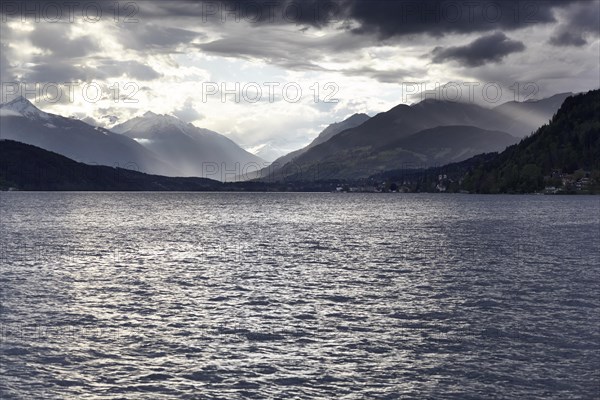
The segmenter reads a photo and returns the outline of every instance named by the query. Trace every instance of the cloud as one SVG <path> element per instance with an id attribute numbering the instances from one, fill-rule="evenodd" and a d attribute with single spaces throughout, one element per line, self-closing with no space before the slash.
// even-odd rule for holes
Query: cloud
<path id="1" fill-rule="evenodd" d="M 180 38 L 182 43 L 193 38 L 193 32 L 167 30 L 162 32 L 157 28 L 146 29 L 147 26 L 171 19 L 177 19 L 188 23 L 193 26 L 213 26 L 228 23 L 248 23 L 257 27 L 268 25 L 286 25 L 321 28 L 341 24 L 358 34 L 376 34 L 380 38 L 423 34 L 438 37 L 454 33 L 477 33 L 501 30 L 514 30 L 538 24 L 555 23 L 555 10 L 582 3 L 582 0 L 489 0 L 467 1 L 445 0 L 237 0 L 170 0 L 135 2 L 118 4 L 123 8 L 121 18 L 131 14 L 138 23 L 124 24 L 127 30 L 139 32 L 134 39 L 145 45 L 162 47 L 175 44 L 168 42 L 173 38 Z M 114 12 L 114 0 L 101 0 L 93 3 L 101 8 L 105 19 L 112 19 Z M 45 4 L 42 0 L 27 0 L 27 7 L 43 9 Z M 9 6 L 1 10 L 12 20 L 19 18 L 19 14 Z M 74 2 L 74 15 L 82 16 L 86 3 Z M 71 14 L 65 12 L 63 19 Z"/>
<path id="2" fill-rule="evenodd" d="M 398 69 L 382 70 L 364 66 L 364 67 L 345 69 L 340 72 L 347 76 L 366 76 L 376 80 L 382 83 L 401 83 L 408 77 L 424 73 L 423 69 L 414 68 L 410 69 Z"/>
<path id="3" fill-rule="evenodd" d="M 361 47 L 377 46 L 377 42 L 366 37 L 362 38 L 346 33 L 334 31 L 330 34 L 320 37 L 279 28 L 278 41 L 268 34 L 273 30 L 264 32 L 257 31 L 250 37 L 235 33 L 231 36 L 195 46 L 204 53 L 234 58 L 257 59 L 272 65 L 277 65 L 283 68 L 298 71 L 329 72 L 338 72 L 349 77 L 367 77 L 383 83 L 399 83 L 408 76 L 422 75 L 426 72 L 421 68 L 400 68 L 393 66 L 378 68 L 373 67 L 373 59 L 361 59 L 361 54 L 357 53 L 356 46 Z M 301 53 L 303 57 L 296 57 Z"/>
<path id="4" fill-rule="evenodd" d="M 157 53 L 172 53 L 179 45 L 187 45 L 197 39 L 206 39 L 206 34 L 186 29 L 177 28 L 162 26 L 156 23 L 149 23 L 147 24 L 124 24 L 120 26 L 119 37 L 119 42 L 125 47 L 129 49 L 135 49 L 138 51 L 151 51 Z"/>
<path id="5" fill-rule="evenodd" d="M 554 35 L 550 38 L 549 43 L 555 46 L 568 46 L 581 47 L 588 44 L 588 39 L 597 40 L 600 36 L 600 2 L 594 0 L 573 5 L 563 10 L 560 14 L 561 23 L 555 30 Z"/>
<path id="6" fill-rule="evenodd" d="M 10 65 L 9 59 L 7 55 L 9 50 L 8 44 L 0 41 L 0 78 L 1 82 L 10 82 L 14 80 L 14 76 L 10 70 L 9 71 Z"/>
<path id="7" fill-rule="evenodd" d="M 317 27 L 322 27 L 346 17 L 354 1 L 348 0 L 258 0 L 249 1 L 245 0 L 203 0 L 192 2 L 191 1 L 176 1 L 146 2 L 140 4 L 140 17 L 146 19 L 155 19 L 164 18 L 168 16 L 184 18 L 192 18 L 204 24 L 220 24 L 224 22 L 250 22 L 257 26 L 268 24 L 287 25 L 305 25 Z"/>
<path id="8" fill-rule="evenodd" d="M 317 63 L 325 58 L 342 57 L 346 52 L 350 58 L 355 58 L 354 51 L 359 47 L 372 45 L 373 41 L 367 38 L 362 39 L 354 38 L 350 35 L 334 31 L 322 36 L 317 36 L 299 32 L 288 27 L 279 27 L 266 30 L 255 30 L 249 35 L 247 30 L 229 31 L 226 37 L 208 42 L 194 45 L 204 53 L 229 57 L 247 59 L 257 59 L 286 68 L 297 70 L 306 70 L 321 71 L 326 70 Z"/>
<path id="9" fill-rule="evenodd" d="M 189 96 L 184 103 L 183 106 L 173 111 L 173 115 L 174 115 L 180 119 L 185 122 L 190 123 L 194 121 L 200 120 L 205 117 L 194 108 L 193 99 Z"/>
<path id="10" fill-rule="evenodd" d="M 502 30 L 514 30 L 537 24 L 545 24 L 555 22 L 554 10 L 565 7 L 582 0 L 485 0 L 460 2 L 453 0 L 333 0 L 254 0 L 250 2 L 242 0 L 204 0 L 193 3 L 177 1 L 160 2 L 152 2 L 150 7 L 143 3 L 140 10 L 143 17 L 156 19 L 171 16 L 186 18 L 193 18 L 205 24 L 221 24 L 225 21 L 248 22 L 255 26 L 274 25 L 299 25 L 320 28 L 343 23 L 346 28 L 358 34 L 375 34 L 381 39 L 418 34 L 427 34 L 431 36 L 438 37 L 454 33 L 475 33 Z"/>
<path id="11" fill-rule="evenodd" d="M 551 37 L 549 43 L 556 46 L 574 46 L 578 47 L 586 45 L 587 41 L 583 37 L 581 33 L 574 33 L 567 31 L 562 31 Z"/>
<path id="12" fill-rule="evenodd" d="M 377 1 L 373 2 L 363 1 L 353 2 L 351 17 L 360 22 L 360 28 L 354 30 L 359 33 L 373 32 L 384 38 L 425 33 L 431 36 L 439 37 L 454 33 L 470 33 L 500 30 L 513 30 L 533 25 L 550 23 L 556 21 L 552 10 L 557 7 L 563 7 L 574 0 L 530 0 L 525 2 L 517 0 L 506 0 L 502 1 L 488 0 L 481 0 L 474 2 L 460 2 L 448 0 L 426 0 L 422 1 L 391 1 L 387 2 Z"/>
<path id="13" fill-rule="evenodd" d="M 83 66 L 79 67 L 73 66 L 70 62 L 60 61 L 51 61 L 46 58 L 41 62 L 33 65 L 24 71 L 23 81 L 35 83 L 44 83 L 48 82 L 61 83 L 80 81 L 90 81 L 94 79 L 95 75 L 93 69 L 87 68 Z"/>
<path id="14" fill-rule="evenodd" d="M 140 30 L 140 35 L 134 40 L 141 39 L 141 44 L 167 46 L 169 38 L 188 36 L 188 41 L 194 33 L 178 32 L 160 32 L 156 29 L 149 29 L 146 36 L 141 33 L 147 25 L 173 18 L 207 26 L 243 22 L 256 26 L 277 25 L 309 26 L 319 28 L 344 23 L 347 29 L 359 34 L 376 34 L 380 38 L 411 35 L 424 33 L 436 37 L 454 33 L 477 33 L 501 30 L 513 30 L 538 24 L 545 24 L 557 21 L 553 12 L 583 0 L 489 0 L 467 1 L 445 0 L 254 0 L 202 0 L 196 1 L 171 0 L 159 1 L 132 2 L 135 7 L 121 10 L 124 18 L 130 14 L 140 23 L 126 24 L 129 30 Z M 101 0 L 95 3 L 104 11 L 104 19 L 113 18 L 114 0 Z M 44 9 L 44 2 L 40 0 L 27 0 L 27 7 Z M 74 3 L 74 15 L 81 15 L 85 4 Z M 14 19 L 20 17 L 11 7 L 3 8 L 4 13 L 12 12 L 8 17 Z M 128 3 L 120 4 L 124 9 Z"/>
<path id="15" fill-rule="evenodd" d="M 449 60 L 453 60 L 470 67 L 480 66 L 489 63 L 495 63 L 500 62 L 503 58 L 512 53 L 524 51 L 525 46 L 522 42 L 510 39 L 503 33 L 497 32 L 490 35 L 481 37 L 466 45 L 462 46 L 453 46 L 445 48 L 441 47 L 436 47 L 432 53 L 434 63 L 442 63 Z"/>
<path id="16" fill-rule="evenodd" d="M 29 34 L 29 39 L 34 46 L 43 50 L 47 50 L 51 52 L 53 57 L 60 59 L 84 57 L 99 51 L 100 47 L 97 41 L 93 37 L 88 35 L 76 37 L 71 37 L 71 25 L 65 24 L 40 24 L 36 25 L 34 30 Z"/>
<path id="17" fill-rule="evenodd" d="M 150 81 L 161 77 L 162 75 L 149 66 L 138 61 L 119 61 L 109 58 L 102 60 L 100 66 L 96 68 L 95 77 L 101 76 L 105 78 L 114 77 L 125 75 L 130 78 L 145 81 Z"/>
<path id="18" fill-rule="evenodd" d="M 93 126 L 104 127 L 104 125 L 100 123 L 100 122 L 89 116 L 86 116 L 80 119 L 80 120 L 84 122 L 89 125 Z M 76 114 L 75 117 L 77 117 Z"/>
<path id="19" fill-rule="evenodd" d="M 24 81 L 41 83 L 50 82 L 61 83 L 82 81 L 88 82 L 123 76 L 140 81 L 150 81 L 161 77 L 162 75 L 149 66 L 137 61 L 119 61 L 112 59 L 96 59 L 97 66 L 75 65 L 68 61 L 50 60 L 44 57 L 43 62 L 37 63 L 29 68 L 24 75 Z"/>

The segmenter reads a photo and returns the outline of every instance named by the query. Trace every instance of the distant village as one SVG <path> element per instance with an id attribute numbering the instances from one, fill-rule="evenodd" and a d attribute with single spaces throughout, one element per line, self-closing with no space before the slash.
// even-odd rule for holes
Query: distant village
<path id="1" fill-rule="evenodd" d="M 440 174 L 430 179 L 425 177 L 364 182 L 358 183 L 339 183 L 334 192 L 343 193 L 347 192 L 366 193 L 414 193 L 419 192 L 458 193 L 469 194 L 469 191 L 462 189 L 463 180 L 450 177 L 446 174 Z M 600 194 L 600 171 L 589 171 L 579 170 L 569 174 L 556 170 L 544 178 L 545 189 L 533 193 L 550 195 L 565 194 Z"/>

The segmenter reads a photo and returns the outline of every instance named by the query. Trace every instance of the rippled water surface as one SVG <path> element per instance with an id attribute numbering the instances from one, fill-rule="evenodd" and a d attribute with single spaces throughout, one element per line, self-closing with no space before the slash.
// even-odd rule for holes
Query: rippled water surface
<path id="1" fill-rule="evenodd" d="M 504 398 L 508 399 L 599 398 L 600 388 L 600 197 L 341 194 L 161 193 L 0 193 L 0 229 L 0 397 L 28 399 L 214 399 L 270 398 L 289 399 Z"/>

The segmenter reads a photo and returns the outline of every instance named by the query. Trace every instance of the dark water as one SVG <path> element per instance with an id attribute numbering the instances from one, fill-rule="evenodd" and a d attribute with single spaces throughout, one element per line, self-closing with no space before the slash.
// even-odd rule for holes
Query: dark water
<path id="1" fill-rule="evenodd" d="M 318 399 L 475 398 L 536 399 L 598 398 L 600 387 L 600 197 L 312 194 L 103 194 L 1 193 L 0 397 L 30 399 L 172 399 L 313 398 Z"/>

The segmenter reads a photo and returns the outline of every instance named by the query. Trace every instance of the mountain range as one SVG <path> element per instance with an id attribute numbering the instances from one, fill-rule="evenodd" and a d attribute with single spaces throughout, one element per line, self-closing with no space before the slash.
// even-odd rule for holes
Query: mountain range
<path id="1" fill-rule="evenodd" d="M 148 112 L 116 126 L 110 130 L 89 125 L 79 120 L 43 112 L 21 97 L 0 106 L 0 138 L 16 140 L 46 149 L 84 163 L 121 167 L 164 176 L 203 177 L 224 181 L 235 181 L 258 177 L 265 182 L 337 179 L 361 179 L 382 171 L 404 168 L 423 168 L 462 161 L 480 153 L 501 151 L 528 134 L 540 124 L 549 120 L 569 93 L 564 93 L 534 102 L 509 102 L 493 108 L 486 108 L 479 105 L 428 99 L 409 106 L 402 104 L 371 118 L 365 114 L 355 114 L 345 120 L 328 126 L 308 145 L 279 158 L 268 167 L 265 161 L 243 149 L 225 136 L 184 122 L 173 116 Z"/>
<path id="2" fill-rule="evenodd" d="M 500 151 L 531 133 L 540 121 L 547 122 L 570 93 L 564 93 L 535 102 L 512 102 L 493 108 L 487 108 L 474 104 L 428 99 L 409 106 L 402 104 L 375 116 L 355 127 L 344 130 L 325 141 L 305 150 L 280 168 L 260 177 L 266 181 L 329 179 L 351 179 L 365 178 L 380 171 L 404 168 L 426 167 L 461 161 L 481 152 Z"/>
<path id="3" fill-rule="evenodd" d="M 163 161 L 155 154 L 134 140 L 102 128 L 89 125 L 79 120 L 43 112 L 23 97 L 19 97 L 0 106 L 0 139 L 10 139 L 37 146 L 63 155 L 74 160 L 89 164 L 113 166 L 170 176 L 178 175 L 178 171 Z"/>
<path id="4" fill-rule="evenodd" d="M 89 165 L 72 160 L 56 153 L 16 141 L 0 140 L 0 189 L 35 190 L 175 190 L 296 191 L 333 191 L 341 184 L 379 186 L 379 190 L 395 190 L 400 188 L 411 191 L 466 191 L 480 193 L 530 193 L 550 189 L 552 193 L 600 193 L 600 89 L 586 93 L 567 98 L 552 119 L 531 135 L 510 146 L 500 153 L 479 154 L 467 160 L 430 169 L 416 168 L 385 171 L 364 179 L 344 180 L 323 180 L 311 182 L 294 181 L 281 183 L 249 182 L 225 183 L 203 178 L 169 177 L 145 174 L 128 169 Z M 457 141 L 469 141 L 472 147 L 502 145 L 511 138 L 501 131 L 490 131 L 470 126 L 444 126 L 420 131 L 391 143 L 394 148 L 411 148 L 435 158 L 431 149 L 442 148 L 454 149 Z M 30 108 L 19 109 L 22 115 L 51 124 L 55 120 Z M 17 112 L 6 107 L 0 111 L 4 115 Z"/>
<path id="5" fill-rule="evenodd" d="M 188 176 L 205 177 L 219 180 L 232 179 L 237 175 L 243 166 L 252 165 L 255 171 L 266 165 L 265 161 L 244 150 L 228 138 L 215 132 L 187 124 L 175 117 L 148 112 L 114 127 L 110 130 L 90 125 L 80 120 L 43 112 L 23 97 L 19 97 L 0 106 L 0 138 L 15 140 L 40 147 L 63 155 L 74 160 L 90 164 L 113 166 L 167 176 Z"/>
<path id="6" fill-rule="evenodd" d="M 147 174 L 129 169 L 97 165 L 90 165 L 75 161 L 57 153 L 17 141 L 0 139 L 0 191 L 22 190 L 27 191 L 216 191 L 297 191 L 301 192 L 314 191 L 330 191 L 335 189 L 335 183 L 329 182 L 278 184 L 267 184 L 259 182 L 222 182 L 206 178 L 190 177 L 171 177 Z"/>

